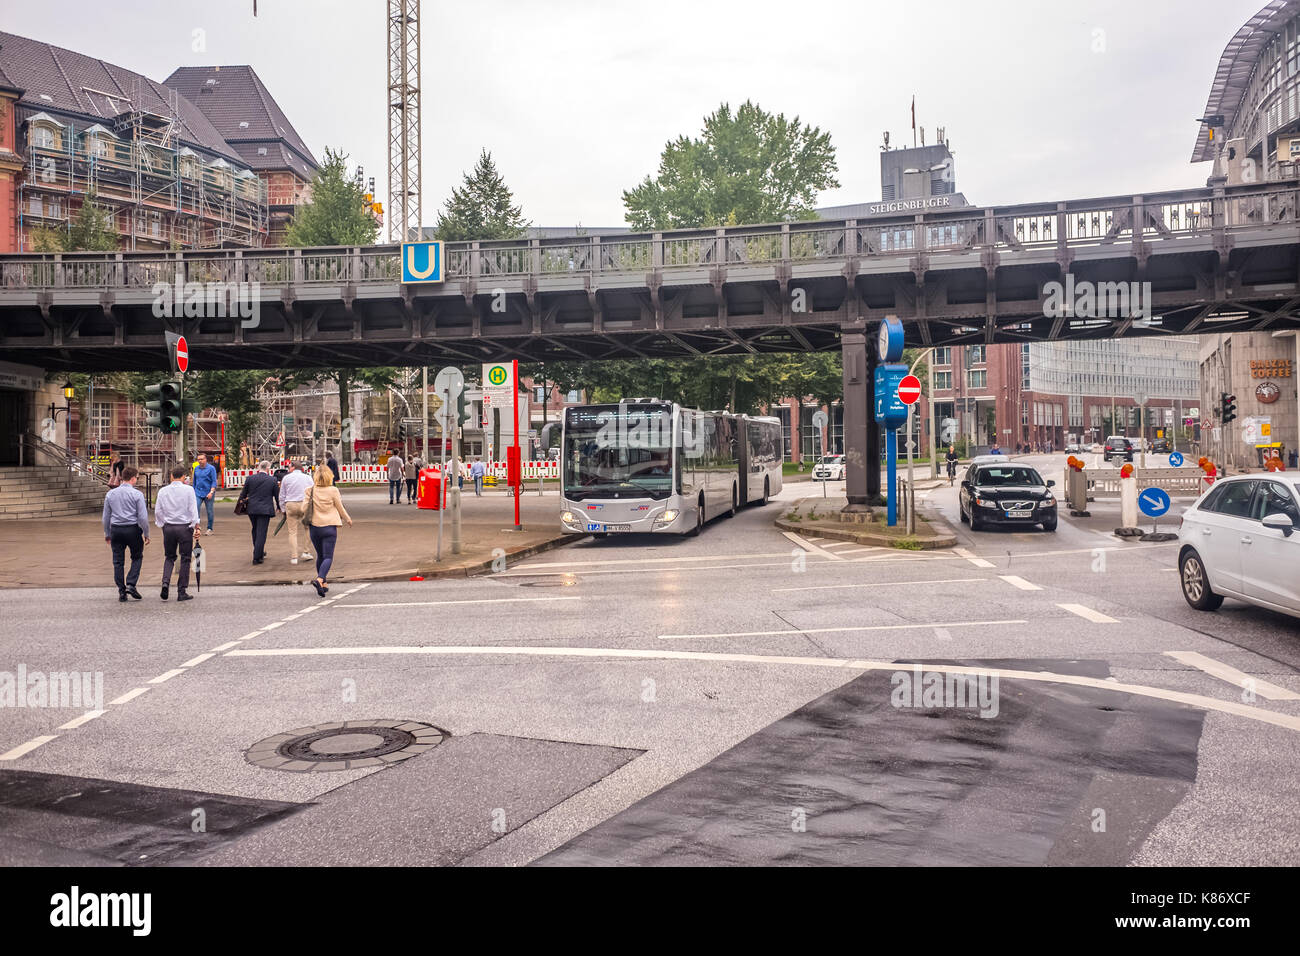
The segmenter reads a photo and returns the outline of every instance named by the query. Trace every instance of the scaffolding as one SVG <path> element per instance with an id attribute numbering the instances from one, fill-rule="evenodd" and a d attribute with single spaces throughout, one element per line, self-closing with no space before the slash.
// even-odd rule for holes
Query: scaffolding
<path id="1" fill-rule="evenodd" d="M 118 233 L 126 239 L 129 249 L 263 247 L 269 230 L 267 184 L 249 169 L 237 170 L 223 157 L 205 163 L 198 153 L 179 144 L 178 94 L 172 90 L 168 116 L 133 107 L 131 98 L 121 94 L 110 98 L 124 107 L 114 118 L 82 128 L 37 111 L 26 116 L 27 138 L 25 173 L 18 189 L 18 228 L 20 248 L 26 247 L 28 230 L 40 226 L 66 227 L 89 193 L 111 213 Z"/>

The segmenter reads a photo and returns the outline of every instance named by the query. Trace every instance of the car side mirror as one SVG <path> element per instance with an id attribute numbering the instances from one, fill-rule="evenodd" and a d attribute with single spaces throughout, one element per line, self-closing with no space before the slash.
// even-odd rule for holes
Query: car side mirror
<path id="1" fill-rule="evenodd" d="M 1054 480 L 1049 480 L 1045 483 L 1047 487 L 1052 487 L 1056 484 Z"/>
<path id="2" fill-rule="evenodd" d="M 1262 523 L 1264 527 L 1282 531 L 1284 536 L 1288 537 L 1295 531 L 1295 526 L 1291 518 L 1285 514 L 1279 512 L 1270 514 L 1263 518 Z"/>

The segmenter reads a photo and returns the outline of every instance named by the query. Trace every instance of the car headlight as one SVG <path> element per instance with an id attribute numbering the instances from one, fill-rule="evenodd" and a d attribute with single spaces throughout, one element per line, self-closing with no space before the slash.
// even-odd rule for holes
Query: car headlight
<path id="1" fill-rule="evenodd" d="M 677 519 L 679 515 L 679 511 L 675 509 L 667 509 L 660 515 L 656 517 L 654 524 L 655 527 L 667 526 Z"/>
<path id="2" fill-rule="evenodd" d="M 1050 495 L 1041 500 L 1040 507 L 1050 507 L 1055 506 L 1056 502 L 1055 498 Z"/>
<path id="3" fill-rule="evenodd" d="M 976 497 L 976 501 L 977 505 L 988 508 L 992 508 L 995 509 L 1000 507 L 998 502 L 990 499 Z"/>

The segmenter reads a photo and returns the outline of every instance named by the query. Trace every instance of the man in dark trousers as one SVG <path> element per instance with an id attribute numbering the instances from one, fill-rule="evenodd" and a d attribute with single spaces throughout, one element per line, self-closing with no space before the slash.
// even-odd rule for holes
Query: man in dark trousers
<path id="1" fill-rule="evenodd" d="M 256 474 L 250 475 L 245 484 L 239 500 L 247 500 L 247 509 L 246 513 L 250 520 L 253 546 L 253 564 L 257 565 L 263 563 L 265 545 L 269 523 L 272 517 L 280 512 L 278 483 L 271 474 L 270 462 L 265 460 L 258 463 Z"/>
<path id="2" fill-rule="evenodd" d="M 177 602 L 192 600 L 192 596 L 187 592 L 194 544 L 198 540 L 200 516 L 197 506 L 198 499 L 185 480 L 187 472 L 183 464 L 172 468 L 170 484 L 159 490 L 155 504 L 155 524 L 162 529 L 165 556 L 160 596 L 165 601 L 169 596 L 170 580 L 179 553 L 180 563 Z"/>
<path id="3" fill-rule="evenodd" d="M 326 460 L 327 465 L 333 473 L 335 484 L 338 484 L 342 479 L 341 469 L 339 463 L 331 453 Z"/>
<path id="4" fill-rule="evenodd" d="M 137 600 L 143 599 L 136 588 L 141 568 L 144 547 L 149 543 L 149 525 L 145 496 L 135 487 L 138 474 L 137 469 L 127 465 L 122 471 L 122 484 L 106 493 L 102 515 L 103 528 L 106 542 L 110 544 L 113 557 L 114 579 L 118 589 L 120 602 L 126 602 L 129 596 Z M 130 549 L 131 565 L 129 572 L 125 572 L 125 552 Z"/>

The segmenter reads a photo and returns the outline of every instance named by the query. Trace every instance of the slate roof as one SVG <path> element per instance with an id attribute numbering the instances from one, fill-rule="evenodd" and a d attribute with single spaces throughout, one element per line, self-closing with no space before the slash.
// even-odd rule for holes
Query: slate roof
<path id="1" fill-rule="evenodd" d="M 176 89 L 200 110 L 234 150 L 254 169 L 289 168 L 310 181 L 318 165 L 313 155 L 251 66 L 226 66 L 183 67 L 176 70 L 164 81 L 166 85 Z"/>
<path id="2" fill-rule="evenodd" d="M 175 104 L 179 122 L 178 138 L 183 142 L 238 162 L 240 157 L 203 113 L 182 95 L 142 75 L 96 58 L 32 39 L 0 31 L 0 69 L 11 87 L 25 91 L 19 101 L 20 106 L 74 115 L 110 125 L 113 118 L 135 107 L 164 117 L 172 115 L 170 101 Z"/>

